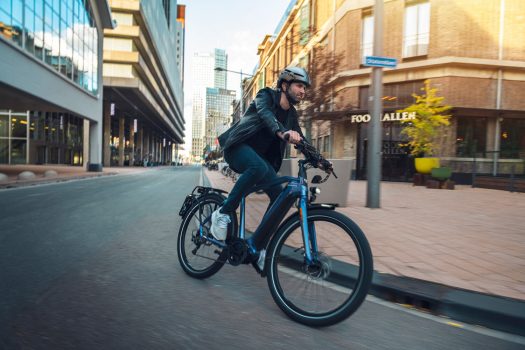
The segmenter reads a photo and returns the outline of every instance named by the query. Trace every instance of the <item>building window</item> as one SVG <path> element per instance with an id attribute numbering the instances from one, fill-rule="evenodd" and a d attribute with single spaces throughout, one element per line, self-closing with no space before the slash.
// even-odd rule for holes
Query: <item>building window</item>
<path id="1" fill-rule="evenodd" d="M 264 69 L 260 72 L 259 76 L 258 85 L 258 89 L 261 89 L 265 87 L 265 81 L 266 73 L 265 75 L 266 70 Z"/>
<path id="2" fill-rule="evenodd" d="M 168 26 L 169 28 L 170 26 L 170 1 L 172 0 L 162 0 L 164 12 L 165 14 Z"/>
<path id="3" fill-rule="evenodd" d="M 361 53 L 362 61 L 364 64 L 365 56 L 371 56 L 373 53 L 373 46 L 374 24 L 374 18 L 372 14 L 368 12 L 363 16 L 362 25 L 362 32 Z"/>
<path id="4" fill-rule="evenodd" d="M 401 83 L 389 84 L 385 84 L 383 87 L 383 94 L 382 99 L 384 108 L 403 108 L 414 103 L 415 101 L 413 94 L 419 94 L 422 86 L 423 88 L 423 81 L 417 80 L 419 81 L 413 81 Z M 359 94 L 359 109 L 368 109 L 369 90 L 369 86 L 360 87 Z"/>
<path id="5" fill-rule="evenodd" d="M 525 158 L 525 120 L 521 119 L 504 119 L 501 123 L 500 146 L 500 152 L 501 150 L 500 158 Z"/>
<path id="6" fill-rule="evenodd" d="M 300 29 L 299 36 L 300 38 L 299 43 L 303 46 L 307 44 L 310 38 L 310 9 L 309 0 L 305 0 L 300 10 L 300 26 L 299 31 Z"/>
<path id="7" fill-rule="evenodd" d="M 430 6 L 429 2 L 419 2 L 405 7 L 404 39 L 403 37 L 403 57 L 412 57 L 424 55 L 428 53 L 430 22 Z"/>
<path id="8" fill-rule="evenodd" d="M 324 136 L 323 141 L 323 152 L 326 154 L 330 152 L 330 136 L 328 135 L 329 136 Z"/>
<path id="9" fill-rule="evenodd" d="M 487 118 L 462 117 L 458 117 L 457 123 L 456 144 L 456 155 L 459 157 L 475 157 L 480 158 L 485 156 L 487 127 Z"/>

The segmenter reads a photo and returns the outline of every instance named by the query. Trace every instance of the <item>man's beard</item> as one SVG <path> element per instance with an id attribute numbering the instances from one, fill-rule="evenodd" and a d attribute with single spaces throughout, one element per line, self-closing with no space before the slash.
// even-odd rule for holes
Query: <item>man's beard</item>
<path id="1" fill-rule="evenodd" d="M 293 105 L 296 105 L 301 101 L 295 98 L 290 94 L 288 90 L 287 91 L 286 89 L 285 94 L 289 102 Z"/>

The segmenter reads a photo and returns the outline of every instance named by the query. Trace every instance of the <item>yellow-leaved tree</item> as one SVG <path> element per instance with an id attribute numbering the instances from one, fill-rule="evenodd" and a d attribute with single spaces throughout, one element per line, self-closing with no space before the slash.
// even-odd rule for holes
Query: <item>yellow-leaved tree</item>
<path id="1" fill-rule="evenodd" d="M 423 95 L 412 94 L 415 99 L 415 103 L 402 110 L 396 111 L 401 112 L 415 113 L 416 119 L 400 121 L 405 125 L 401 133 L 407 136 L 408 140 L 406 145 L 410 147 L 410 152 L 414 157 L 431 156 L 435 155 L 437 148 L 437 140 L 441 135 L 443 127 L 449 126 L 450 115 L 445 114 L 453 107 L 443 104 L 444 97 L 437 96 L 438 89 L 430 86 L 430 80 L 425 80 L 422 89 Z"/>

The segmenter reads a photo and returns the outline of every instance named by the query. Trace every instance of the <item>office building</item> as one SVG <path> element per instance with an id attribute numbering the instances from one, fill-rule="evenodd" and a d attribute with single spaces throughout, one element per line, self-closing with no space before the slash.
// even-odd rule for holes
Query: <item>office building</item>
<path id="1" fill-rule="evenodd" d="M 215 144 L 212 134 L 216 136 L 216 126 L 222 125 L 225 118 L 230 117 L 229 113 L 226 117 L 223 112 L 231 107 L 226 107 L 221 104 L 230 101 L 231 91 L 226 89 L 227 85 L 227 55 L 224 49 L 216 49 L 211 53 L 195 53 L 193 58 L 192 77 L 192 124 L 192 158 L 196 161 L 202 160 L 204 154 L 210 150 Z"/>
<path id="2" fill-rule="evenodd" d="M 213 151 L 218 150 L 219 147 L 217 137 L 229 128 L 232 120 L 233 107 L 232 104 L 236 96 L 236 91 L 219 88 L 206 88 L 206 113 L 205 124 L 204 147 L 206 151 Z"/>
<path id="3" fill-rule="evenodd" d="M 183 100 L 183 70 L 185 11 L 184 5 L 177 5 L 177 1 L 173 0 L 158 1 L 154 0 L 130 0 L 126 1 L 110 1 L 112 16 L 118 25 L 113 29 L 104 30 L 104 64 L 103 68 L 104 92 L 104 166 L 140 165 L 146 161 L 150 164 L 169 164 L 175 161 L 179 145 L 183 143 L 184 131 Z"/>
<path id="4" fill-rule="evenodd" d="M 0 164 L 65 164 L 83 166 L 92 171 L 102 171 L 102 56 L 103 30 L 113 28 L 110 10 L 106 0 L 32 1 L 26 0 L 0 1 Z"/>

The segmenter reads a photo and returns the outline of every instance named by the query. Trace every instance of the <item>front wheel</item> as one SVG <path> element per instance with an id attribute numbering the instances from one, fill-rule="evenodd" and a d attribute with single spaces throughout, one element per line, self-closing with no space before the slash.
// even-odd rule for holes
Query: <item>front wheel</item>
<path id="1" fill-rule="evenodd" d="M 340 213 L 334 211 L 319 209 L 308 212 L 308 224 L 311 237 L 309 246 L 317 246 L 317 253 L 312 264 L 306 264 L 300 219 L 298 215 L 284 223 L 273 238 L 268 251 L 268 269 L 267 280 L 273 298 L 280 308 L 291 318 L 301 323 L 311 326 L 329 326 L 344 320 L 357 310 L 364 300 L 370 287 L 373 271 L 373 262 L 371 249 L 363 232 L 352 220 Z"/>

